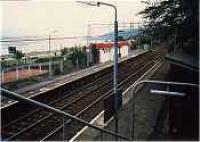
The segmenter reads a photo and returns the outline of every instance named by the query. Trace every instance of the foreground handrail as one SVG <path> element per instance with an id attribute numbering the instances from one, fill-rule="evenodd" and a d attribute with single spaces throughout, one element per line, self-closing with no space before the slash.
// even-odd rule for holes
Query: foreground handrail
<path id="1" fill-rule="evenodd" d="M 115 136 L 119 137 L 120 138 L 125 140 L 129 140 L 129 138 L 122 136 L 114 132 L 100 128 L 96 126 L 91 124 L 84 120 L 70 114 L 58 109 L 52 107 L 46 104 L 33 100 L 29 98 L 24 97 L 24 96 L 17 93 L 6 90 L 7 89 L 0 88 L 3 93 L 4 91 L 4 94 L 2 94 L 9 98 L 16 99 L 14 100 L 22 101 L 29 104 L 41 107 L 42 108 L 46 109 L 54 113 L 58 113 L 56 114 L 61 115 L 64 117 L 67 117 L 71 119 L 79 122 L 86 126 L 90 127 L 99 131 L 102 132 Z"/>
<path id="2" fill-rule="evenodd" d="M 133 98 L 132 105 L 132 133 L 131 133 L 132 135 L 130 139 L 132 139 L 133 142 L 134 140 L 134 117 L 135 117 L 134 115 L 135 111 L 134 113 L 135 107 L 135 99 L 137 91 L 137 87 L 141 84 L 147 83 L 151 84 L 155 84 L 168 85 L 174 85 L 183 86 L 187 86 L 199 88 L 199 85 L 197 84 L 188 83 L 178 82 L 165 81 L 155 80 L 140 80 L 142 81 L 135 82 L 133 85 L 133 94 L 132 98 L 133 96 L 132 100 Z M 153 93 L 152 91 L 151 93 Z"/>

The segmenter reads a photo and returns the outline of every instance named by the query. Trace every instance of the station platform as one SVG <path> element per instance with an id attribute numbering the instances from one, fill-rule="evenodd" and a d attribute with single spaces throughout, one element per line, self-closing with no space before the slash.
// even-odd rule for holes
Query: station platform
<path id="1" fill-rule="evenodd" d="M 137 93 L 135 98 L 133 100 L 133 88 L 134 82 L 123 94 L 123 105 L 122 109 L 118 113 L 118 134 L 127 138 L 132 139 L 132 135 L 134 134 L 134 141 L 144 141 L 148 140 L 153 141 L 167 141 L 176 140 L 199 141 L 199 131 L 198 127 L 199 123 L 199 115 L 198 88 L 193 88 L 181 86 L 179 88 L 175 85 L 168 86 L 164 85 L 153 85 L 147 84 L 140 87 Z M 147 71 L 149 75 L 146 75 L 137 81 L 146 80 L 173 81 L 184 83 L 190 82 L 197 85 L 198 83 L 194 77 L 195 75 L 193 72 L 191 73 L 180 71 L 180 68 L 174 75 L 174 70 L 178 70 L 171 65 L 176 63 L 173 57 L 173 64 L 170 57 L 170 61 L 165 60 L 151 71 Z M 70 140 L 73 141 L 85 141 L 83 140 L 90 141 L 102 140 L 105 141 L 112 141 L 116 140 L 115 136 L 110 135 L 101 133 L 91 129 L 85 127 Z M 116 123 L 115 117 L 113 117 L 104 124 L 104 118 L 105 112 L 102 111 L 97 117 L 90 122 L 90 123 L 111 131 L 116 132 L 115 128 Z M 175 89 L 175 86 L 177 90 L 172 90 L 176 92 L 184 92 L 186 96 L 172 96 L 160 94 L 154 94 L 150 93 L 150 89 L 161 90 L 168 90 Z M 189 67 L 185 65 L 180 64 L 178 59 L 178 65 L 182 68 L 186 68 L 191 71 L 195 71 Z M 173 75 L 174 76 L 180 80 L 171 80 Z M 134 130 L 132 127 L 133 117 L 134 119 Z M 166 56 L 167 60 L 170 56 Z M 133 101 L 135 105 L 133 108 Z M 134 117 L 132 116 L 134 111 Z M 117 139 L 123 141 L 123 139 Z M 189 61 L 185 62 L 188 63 Z"/>
<path id="2" fill-rule="evenodd" d="M 156 131 L 161 123 L 166 123 L 164 120 L 160 120 L 160 112 L 162 111 L 165 104 L 166 96 L 161 95 L 149 94 L 149 87 L 155 87 L 155 85 L 144 85 L 138 91 L 136 99 L 134 100 L 135 104 L 134 132 L 131 127 L 132 125 L 132 115 L 133 109 L 132 105 L 133 101 L 132 96 L 132 91 L 131 85 L 123 94 L 123 105 L 122 109 L 118 113 L 118 131 L 120 135 L 130 138 L 132 133 L 134 134 L 134 140 L 150 140 L 153 135 L 153 139 L 165 139 L 164 132 L 167 127 L 167 123 L 163 129 L 162 126 L 162 134 L 157 134 L 158 138 L 154 137 L 155 129 Z M 115 140 L 115 137 L 110 135 L 105 134 L 101 134 L 95 130 L 85 127 L 70 140 L 73 141 L 85 141 L 83 140 L 89 141 L 100 140 L 107 141 L 111 141 Z M 140 80 L 145 79 L 156 80 L 160 80 L 165 81 L 168 71 L 168 64 L 164 61 L 157 65 L 157 67 L 150 69 L 147 74 L 143 76 Z M 104 112 L 101 112 L 97 117 L 93 119 L 90 123 L 98 126 L 105 129 L 115 132 L 115 119 L 113 116 L 108 122 L 104 123 Z M 156 88 L 160 88 L 157 85 Z"/>
<path id="3" fill-rule="evenodd" d="M 33 85 L 21 87 L 20 89 L 10 90 L 12 91 L 23 95 L 26 97 L 30 98 L 38 95 L 42 93 L 47 91 L 52 90 L 57 87 L 63 85 L 61 84 L 66 84 L 74 81 L 89 75 L 95 73 L 112 66 L 114 62 L 110 61 L 103 64 L 94 65 L 94 66 L 81 70 L 65 75 L 63 75 L 56 77 L 51 78 L 53 79 L 48 79 L 39 83 Z M 146 52 L 145 50 L 137 49 L 127 57 L 120 59 L 119 62 L 122 62 L 129 59 Z M 5 107 L 14 103 L 14 101 L 10 100 L 9 100 L 6 102 L 1 103 L 1 107 Z"/>

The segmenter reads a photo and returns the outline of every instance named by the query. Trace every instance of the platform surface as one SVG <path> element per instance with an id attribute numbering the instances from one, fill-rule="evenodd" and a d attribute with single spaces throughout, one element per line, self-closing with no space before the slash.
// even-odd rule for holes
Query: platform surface
<path id="1" fill-rule="evenodd" d="M 158 117 L 166 99 L 166 96 L 151 94 L 149 94 L 149 89 L 152 88 L 161 88 L 161 86 L 155 85 L 144 85 L 137 94 L 137 96 L 135 100 L 135 113 L 134 126 L 135 124 L 134 131 L 134 140 L 140 140 L 144 141 L 145 140 L 149 140 L 149 139 L 152 135 L 154 133 L 155 127 L 158 127 L 157 121 Z M 130 137 L 133 132 L 131 128 L 132 120 L 132 111 L 133 113 L 132 103 L 132 99 L 119 111 L 118 115 L 119 121 L 119 133 L 124 136 L 129 137 Z M 150 79 L 151 80 L 165 80 L 167 74 L 168 68 L 168 66 L 165 62 L 153 75 Z M 115 132 L 115 123 L 114 118 L 109 125 L 104 128 L 110 130 Z M 104 134 L 103 136 L 103 140 L 107 141 L 107 140 L 111 141 L 115 140 L 115 137 L 108 135 Z M 99 136 L 95 139 L 99 140 Z M 164 140 L 164 137 L 160 138 Z"/>
<path id="2" fill-rule="evenodd" d="M 10 90 L 23 95 L 26 97 L 30 98 L 34 96 L 39 95 L 39 94 L 55 88 L 62 85 L 62 84 L 66 84 L 72 82 L 81 78 L 102 70 L 112 66 L 113 64 L 113 62 L 107 62 L 107 63 L 95 65 L 91 67 L 81 70 L 65 75 L 60 76 L 52 78 L 53 79 L 48 79 L 39 83 L 33 85 L 21 87 L 20 89 L 12 90 Z M 134 57 L 145 52 L 147 52 L 143 50 L 137 49 L 138 50 L 134 50 L 130 56 L 120 59 L 120 63 L 121 62 Z M 14 103 L 13 101 L 9 101 L 5 103 L 3 103 L 2 102 L 1 107 L 5 107 Z"/>

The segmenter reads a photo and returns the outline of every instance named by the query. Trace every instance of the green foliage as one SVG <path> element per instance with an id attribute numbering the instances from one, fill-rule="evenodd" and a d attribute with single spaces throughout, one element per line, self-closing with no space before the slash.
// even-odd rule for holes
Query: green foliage
<path id="1" fill-rule="evenodd" d="M 92 44 L 91 47 L 91 51 L 93 58 L 92 56 L 93 60 L 93 63 L 91 64 L 96 64 L 98 61 L 98 49 L 97 49 L 95 44 Z"/>
<path id="2" fill-rule="evenodd" d="M 69 54 L 69 48 L 65 47 L 66 48 L 61 49 L 61 55 L 63 56 L 67 54 L 68 52 Z"/>
<path id="3" fill-rule="evenodd" d="M 24 58 L 24 53 L 20 52 L 22 51 L 16 50 L 16 52 L 14 56 L 17 60 L 21 60 L 22 58 L 23 56 Z"/>
<path id="4" fill-rule="evenodd" d="M 86 53 L 83 49 L 85 48 L 80 46 L 76 46 L 71 48 L 71 53 L 68 58 L 70 61 L 71 59 L 71 63 L 78 68 L 81 67 L 81 68 L 86 66 L 87 57 Z"/>
<path id="5" fill-rule="evenodd" d="M 151 0 L 142 1 L 148 6 L 138 14 L 143 14 L 143 17 L 147 19 L 149 23 L 148 22 L 148 26 L 144 31 L 144 32 L 150 34 L 153 30 L 153 35 L 155 38 L 159 38 L 164 41 L 169 41 L 174 42 L 174 38 L 176 34 L 176 43 L 177 43 L 179 47 L 183 48 L 184 44 L 184 43 L 189 42 L 190 44 L 190 48 L 194 47 L 191 51 L 194 53 L 197 52 L 198 48 L 198 25 L 199 11 L 198 4 L 199 6 L 198 0 L 156 0 L 158 1 Z"/>
<path id="6" fill-rule="evenodd" d="M 57 76 L 55 75 L 60 75 L 61 73 L 59 66 L 60 67 L 59 65 L 54 65 L 52 68 L 53 71 L 53 75 Z"/>
<path id="7" fill-rule="evenodd" d="M 49 58 L 47 57 L 43 57 L 45 58 L 39 58 L 35 59 L 35 63 L 49 62 Z M 61 56 L 57 56 L 55 57 L 51 57 L 50 60 L 53 61 L 58 61 L 62 59 L 62 57 Z"/>
<path id="8" fill-rule="evenodd" d="M 118 40 L 120 41 L 124 41 L 125 40 L 123 36 L 118 36 Z"/>
<path id="9" fill-rule="evenodd" d="M 142 37 L 141 36 L 140 43 L 141 44 L 150 44 L 151 42 L 151 37 L 147 35 Z"/>

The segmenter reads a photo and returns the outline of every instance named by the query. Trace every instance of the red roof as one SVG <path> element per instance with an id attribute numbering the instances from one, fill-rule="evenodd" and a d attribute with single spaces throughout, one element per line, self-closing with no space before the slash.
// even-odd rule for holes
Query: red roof
<path id="1" fill-rule="evenodd" d="M 100 43 L 94 43 L 90 44 L 90 47 L 93 48 L 112 48 L 114 43 L 112 42 L 104 42 Z M 118 44 L 118 48 L 124 45 L 128 45 L 128 42 L 126 41 L 119 41 Z"/>

